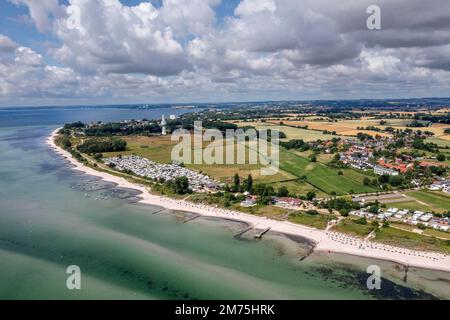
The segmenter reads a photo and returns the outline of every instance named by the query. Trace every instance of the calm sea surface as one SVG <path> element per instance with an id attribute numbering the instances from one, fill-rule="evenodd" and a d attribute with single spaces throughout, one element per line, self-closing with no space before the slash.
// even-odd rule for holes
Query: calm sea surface
<path id="1" fill-rule="evenodd" d="M 263 240 L 257 241 L 249 237 L 233 237 L 246 226 L 239 223 L 204 219 L 183 223 L 184 213 L 168 211 L 161 208 L 136 204 L 136 191 L 117 188 L 113 185 L 72 170 L 70 165 L 47 147 L 44 140 L 54 128 L 67 122 L 153 118 L 186 112 L 181 110 L 165 109 L 140 110 L 128 108 L 51 108 L 35 109 L 0 110 L 0 299 L 380 299 L 417 299 L 450 298 L 450 274 L 425 270 L 410 269 L 405 283 L 403 268 L 393 263 L 340 255 L 314 254 L 300 261 L 307 251 L 307 244 L 270 233 Z M 366 267 L 373 264 L 379 265 L 383 272 L 382 290 L 369 291 L 366 287 Z M 66 288 L 66 268 L 71 265 L 80 266 L 82 290 L 72 292 Z"/>

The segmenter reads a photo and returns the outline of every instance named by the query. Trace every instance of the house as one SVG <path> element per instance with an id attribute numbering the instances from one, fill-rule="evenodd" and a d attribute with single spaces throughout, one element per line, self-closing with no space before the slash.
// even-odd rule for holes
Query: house
<path id="1" fill-rule="evenodd" d="M 256 200 L 253 198 L 248 198 L 246 199 L 240 203 L 240 206 L 245 207 L 252 207 L 256 205 Z"/>
<path id="2" fill-rule="evenodd" d="M 426 214 L 420 217 L 420 220 L 424 222 L 426 222 L 430 221 L 433 217 L 433 215 L 429 213 Z"/>
<path id="3" fill-rule="evenodd" d="M 433 162 L 422 161 L 419 165 L 423 167 L 442 167 L 446 168 L 448 165 L 444 163 L 440 162 Z"/>
<path id="4" fill-rule="evenodd" d="M 386 211 L 391 214 L 396 214 L 399 210 L 400 209 L 394 208 L 390 208 Z"/>
<path id="5" fill-rule="evenodd" d="M 291 206 L 298 207 L 302 204 L 302 200 L 296 198 L 286 197 L 274 197 L 273 200 L 275 204 L 275 205 L 284 206 Z"/>
<path id="6" fill-rule="evenodd" d="M 374 166 L 374 173 L 378 175 L 384 175 L 397 176 L 399 173 L 397 171 L 390 169 L 379 166 Z"/>

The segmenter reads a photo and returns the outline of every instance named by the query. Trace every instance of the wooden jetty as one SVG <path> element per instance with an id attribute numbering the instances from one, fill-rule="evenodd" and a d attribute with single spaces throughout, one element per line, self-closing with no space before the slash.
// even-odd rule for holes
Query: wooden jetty
<path id="1" fill-rule="evenodd" d="M 263 230 L 255 234 L 255 238 L 261 239 L 263 235 L 267 233 L 271 228 L 269 227 L 263 229 L 261 229 Z"/>

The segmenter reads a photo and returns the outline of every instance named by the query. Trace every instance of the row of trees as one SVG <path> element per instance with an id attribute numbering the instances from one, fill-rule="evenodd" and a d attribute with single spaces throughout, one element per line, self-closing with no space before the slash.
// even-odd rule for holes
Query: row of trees
<path id="1" fill-rule="evenodd" d="M 85 153 L 93 153 L 114 152 L 125 151 L 128 143 L 124 140 L 116 138 L 105 138 L 103 139 L 89 139 L 77 147 L 78 151 Z"/>

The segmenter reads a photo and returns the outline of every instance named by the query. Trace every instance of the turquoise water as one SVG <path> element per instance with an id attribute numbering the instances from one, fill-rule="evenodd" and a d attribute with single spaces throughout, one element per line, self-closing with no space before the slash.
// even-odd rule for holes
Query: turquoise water
<path id="1" fill-rule="evenodd" d="M 167 211 L 161 208 L 136 204 L 136 191 L 117 189 L 114 185 L 72 170 L 70 165 L 47 147 L 45 138 L 55 126 L 46 123 L 59 120 L 48 119 L 45 123 L 27 121 L 20 126 L 20 119 L 15 119 L 12 126 L 3 118 L 0 136 L 0 299 L 331 299 L 422 298 L 447 297 L 449 274 L 423 270 L 410 270 L 407 283 L 402 282 L 403 271 L 388 263 L 342 256 L 326 256 L 314 254 L 302 261 L 307 249 L 305 244 L 295 242 L 279 235 L 269 234 L 261 242 L 249 238 L 238 239 L 233 236 L 245 225 L 224 221 L 199 219 L 183 224 L 184 213 Z M 385 272 L 382 290 L 375 292 L 367 290 L 365 268 L 370 264 L 379 264 Z M 77 264 L 81 270 L 81 290 L 68 290 L 66 286 L 66 267 Z M 91 119 L 98 120 L 102 112 L 97 109 Z M 73 122 L 82 117 L 72 114 Z"/>

